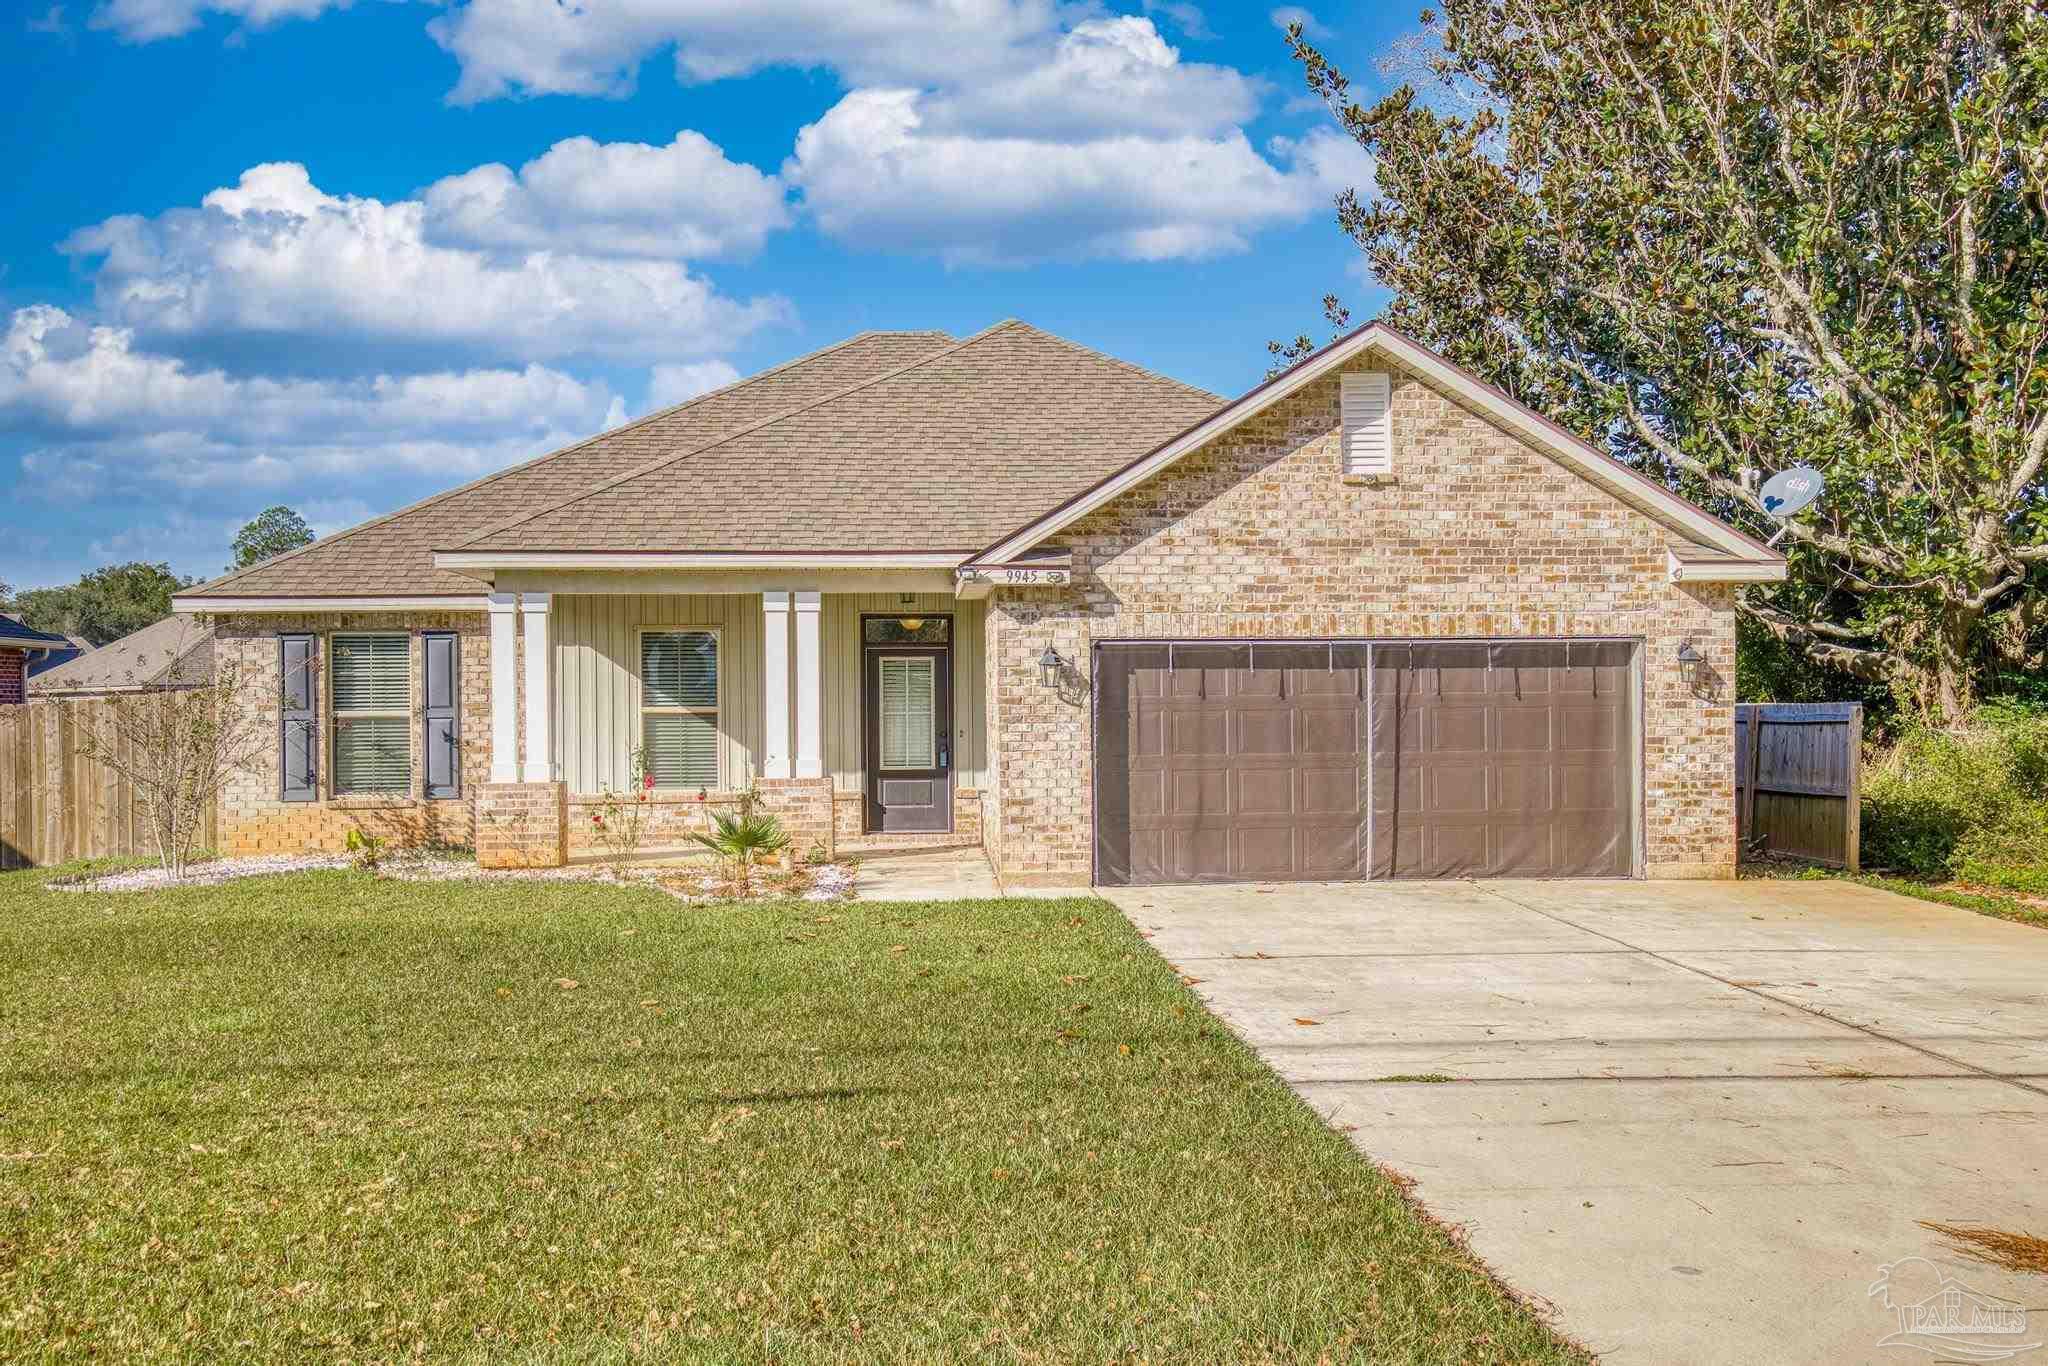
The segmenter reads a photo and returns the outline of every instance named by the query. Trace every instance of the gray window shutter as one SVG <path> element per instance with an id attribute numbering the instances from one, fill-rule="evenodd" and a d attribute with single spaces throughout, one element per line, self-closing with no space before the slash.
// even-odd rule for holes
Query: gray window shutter
<path id="1" fill-rule="evenodd" d="M 425 773 L 425 796 L 430 799 L 453 798 L 460 796 L 460 724 L 459 637 L 453 633 L 427 633 L 422 636 L 424 652 L 424 719 L 423 750 Z"/>
<path id="2" fill-rule="evenodd" d="M 314 680 L 315 636 L 303 634 L 280 636 L 281 689 L 280 704 L 280 796 L 283 801 L 313 801 L 317 799 L 318 725 L 318 691 Z"/>

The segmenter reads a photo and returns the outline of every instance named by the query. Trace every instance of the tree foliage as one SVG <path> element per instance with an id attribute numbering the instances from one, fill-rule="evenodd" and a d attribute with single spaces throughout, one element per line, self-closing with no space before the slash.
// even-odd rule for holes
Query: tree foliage
<path id="1" fill-rule="evenodd" d="M 1376 160 L 1376 191 L 1339 197 L 1339 220 L 1393 296 L 1387 320 L 1735 523 L 1770 535 L 1756 488 L 1769 473 L 1804 462 L 1827 474 L 1826 497 L 1786 526 L 1791 582 L 1744 594 L 1747 618 L 1816 662 L 1890 685 L 1901 698 L 1945 720 L 1959 717 L 1991 677 L 2040 669 L 2048 636 L 2048 497 L 2042 471 L 2048 452 L 2048 136 L 2048 16 L 2023 0 L 1645 0 L 1633 6 L 1582 5 L 1574 0 L 1449 0 L 1441 16 L 1424 16 L 1441 43 L 1423 79 L 1367 106 L 1296 25 L 1288 39 L 1309 83 Z"/>
<path id="2" fill-rule="evenodd" d="M 265 510 L 241 528 L 231 542 L 232 563 L 226 567 L 230 572 L 244 568 L 311 543 L 317 538 L 301 514 L 288 506 L 276 505 Z"/>
<path id="3" fill-rule="evenodd" d="M 41 630 L 82 637 L 95 647 L 105 645 L 171 615 L 171 594 L 195 581 L 174 574 L 168 564 L 137 561 L 87 572 L 75 584 L 22 591 L 14 600 L 15 611 L 26 624 Z"/>

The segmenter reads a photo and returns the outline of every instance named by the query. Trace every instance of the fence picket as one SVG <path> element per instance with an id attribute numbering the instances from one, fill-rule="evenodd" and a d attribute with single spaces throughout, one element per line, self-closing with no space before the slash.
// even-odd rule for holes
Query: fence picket
<path id="1" fill-rule="evenodd" d="M 78 858 L 157 855 L 135 785 L 82 753 L 81 735 L 96 735 L 123 743 L 124 757 L 132 758 L 132 743 L 121 738 L 114 727 L 113 708 L 119 698 L 45 699 L 0 707 L 0 870 L 52 865 Z M 205 811 L 199 843 L 212 848 L 217 838 L 217 811 Z"/>
<path id="2" fill-rule="evenodd" d="M 1796 856 L 1857 870 L 1860 858 L 1860 755 L 1863 717 L 1860 704 L 1743 704 L 1736 707 L 1739 752 L 1737 805 L 1739 838 L 1745 851 L 1759 844 L 1769 852 Z"/>

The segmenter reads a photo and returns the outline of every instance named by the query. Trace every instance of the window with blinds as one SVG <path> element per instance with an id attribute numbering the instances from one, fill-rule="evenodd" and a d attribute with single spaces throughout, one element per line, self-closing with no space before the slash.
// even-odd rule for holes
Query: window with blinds
<path id="1" fill-rule="evenodd" d="M 330 639 L 330 702 L 333 742 L 333 789 L 336 794 L 405 794 L 411 789 L 412 772 L 410 708 L 411 698 L 411 642 L 406 634 L 336 634 Z"/>
<path id="2" fill-rule="evenodd" d="M 879 676 L 879 736 L 882 768 L 893 770 L 929 769 L 935 767 L 935 660 L 931 657 L 883 657 L 877 661 Z"/>
<path id="3" fill-rule="evenodd" d="M 719 666 L 717 633 L 706 630 L 643 631 L 640 640 L 640 703 L 645 764 L 657 788 L 714 789 L 721 786 L 719 768 Z"/>

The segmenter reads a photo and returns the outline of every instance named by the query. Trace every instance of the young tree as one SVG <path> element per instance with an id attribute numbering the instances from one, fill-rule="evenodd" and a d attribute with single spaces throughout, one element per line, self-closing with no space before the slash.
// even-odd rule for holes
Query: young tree
<path id="1" fill-rule="evenodd" d="M 239 530 L 230 545 L 234 560 L 227 568 L 230 573 L 311 543 L 316 537 L 310 526 L 298 512 L 286 505 L 276 505 L 265 510 Z"/>
<path id="2" fill-rule="evenodd" d="M 166 563 L 137 562 L 91 571 L 71 585 L 22 591 L 14 602 L 21 619 L 32 628 L 83 637 L 94 646 L 106 645 L 171 614 L 171 597 L 178 589 L 189 586 L 194 580 L 176 575 Z"/>
<path id="3" fill-rule="evenodd" d="M 141 801 L 161 865 L 173 880 L 182 879 L 207 818 L 229 781 L 252 768 L 275 740 L 275 713 L 266 716 L 257 696 L 258 684 L 229 653 L 216 652 L 211 683 L 198 687 L 145 683 L 139 691 L 114 694 L 97 702 L 65 704 L 79 707 L 78 754 L 107 767 L 131 783 Z M 195 640 L 175 641 L 162 658 L 137 662 L 135 680 L 148 679 L 185 654 Z"/>
<path id="4" fill-rule="evenodd" d="M 1310 85 L 1376 160 L 1376 191 L 1339 197 L 1339 220 L 1393 296 L 1389 321 L 1750 531 L 1776 533 L 1758 498 L 1760 478 L 1802 462 L 1826 473 L 1826 497 L 1784 527 L 1793 580 L 1743 597 L 1747 618 L 1821 663 L 1888 684 L 1908 703 L 1953 722 L 1996 675 L 2041 668 L 2048 635 L 2048 131 L 2048 14 L 2024 0 L 1649 0 L 1621 7 L 1552 0 L 1446 0 L 1424 94 L 1408 83 L 1368 107 L 1295 25 L 1287 37 Z"/>

